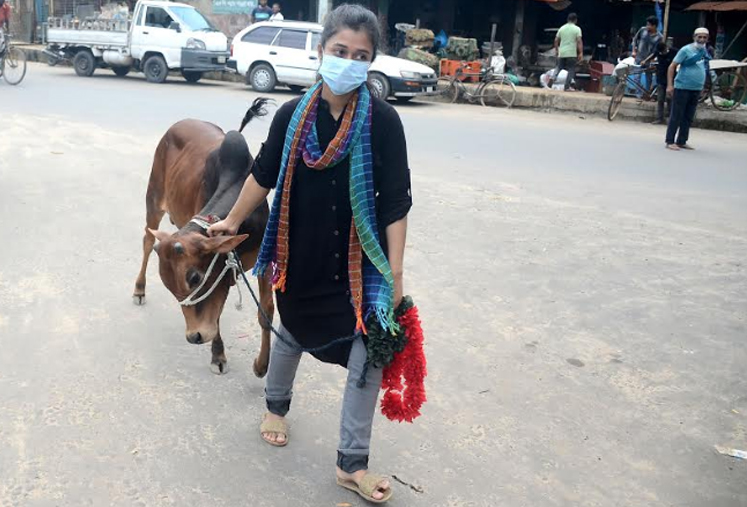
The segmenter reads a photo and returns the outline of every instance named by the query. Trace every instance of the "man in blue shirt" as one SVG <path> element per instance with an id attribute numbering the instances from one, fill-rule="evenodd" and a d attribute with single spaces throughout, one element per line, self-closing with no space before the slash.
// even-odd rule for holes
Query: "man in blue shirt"
<path id="1" fill-rule="evenodd" d="M 667 95 L 672 97 L 671 111 L 666 136 L 666 148 L 675 151 L 682 149 L 692 150 L 693 148 L 687 144 L 690 127 L 694 118 L 699 98 L 706 80 L 707 64 L 709 57 L 706 47 L 710 32 L 705 28 L 701 27 L 696 29 L 694 33 L 694 42 L 685 46 L 677 53 L 668 69 Z M 675 79 L 675 73 L 679 64 L 679 69 Z"/>
<path id="2" fill-rule="evenodd" d="M 267 5 L 267 0 L 259 0 L 259 5 L 252 10 L 251 17 L 251 23 L 254 23 L 264 21 L 268 21 L 273 14 L 273 10 Z"/>

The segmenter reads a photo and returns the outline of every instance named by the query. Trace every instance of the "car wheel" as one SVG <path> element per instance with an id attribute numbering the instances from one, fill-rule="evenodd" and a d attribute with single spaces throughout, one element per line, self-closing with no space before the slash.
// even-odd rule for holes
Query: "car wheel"
<path id="1" fill-rule="evenodd" d="M 83 77 L 89 77 L 93 74 L 96 67 L 96 60 L 90 50 L 85 49 L 77 52 L 73 60 L 73 64 L 76 74 Z"/>
<path id="2" fill-rule="evenodd" d="M 199 81 L 202 77 L 203 73 L 199 71 L 182 71 L 182 75 L 187 82 L 190 83 L 195 83 Z"/>
<path id="3" fill-rule="evenodd" d="M 276 76 L 272 67 L 268 64 L 262 63 L 253 68 L 250 73 L 249 82 L 254 90 L 258 92 L 264 93 L 273 91 L 276 85 Z"/>
<path id="4" fill-rule="evenodd" d="M 143 66 L 143 71 L 147 80 L 148 81 L 154 83 L 163 83 L 166 79 L 168 75 L 168 67 L 163 57 L 159 55 L 153 55 L 146 59 Z"/>
<path id="5" fill-rule="evenodd" d="M 371 92 L 375 97 L 385 100 L 389 96 L 390 92 L 390 86 L 388 80 L 384 75 L 377 73 L 371 73 L 368 78 L 368 82 L 369 88 Z"/>

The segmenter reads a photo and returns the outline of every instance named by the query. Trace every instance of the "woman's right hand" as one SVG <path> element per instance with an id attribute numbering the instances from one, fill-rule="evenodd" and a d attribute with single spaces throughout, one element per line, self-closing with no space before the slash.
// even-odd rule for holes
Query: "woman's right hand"
<path id="1" fill-rule="evenodd" d="M 227 218 L 211 225 L 207 230 L 208 235 L 211 237 L 223 235 L 234 236 L 237 232 L 240 224 L 236 224 L 228 218 Z"/>

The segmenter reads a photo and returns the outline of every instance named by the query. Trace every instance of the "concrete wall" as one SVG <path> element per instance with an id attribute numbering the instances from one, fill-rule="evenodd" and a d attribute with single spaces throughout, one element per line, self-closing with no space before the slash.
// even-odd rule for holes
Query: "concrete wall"
<path id="1" fill-rule="evenodd" d="M 179 0 L 194 6 L 210 19 L 213 24 L 230 38 L 250 24 L 251 19 L 250 12 L 243 14 L 217 14 L 213 13 L 213 0 Z M 282 12 L 287 20 L 317 21 L 317 12 L 326 13 L 331 8 L 332 0 L 279 0 L 282 6 Z M 273 0 L 268 0 L 268 4 L 272 5 Z"/>
<path id="2" fill-rule="evenodd" d="M 219 29 L 230 38 L 250 24 L 250 13 L 240 14 L 213 14 L 213 4 L 212 0 L 180 0 L 195 7 L 207 17 Z"/>

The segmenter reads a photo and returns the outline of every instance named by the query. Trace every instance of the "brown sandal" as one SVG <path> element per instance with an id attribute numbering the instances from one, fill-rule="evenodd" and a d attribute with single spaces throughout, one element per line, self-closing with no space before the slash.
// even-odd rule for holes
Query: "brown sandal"
<path id="1" fill-rule="evenodd" d="M 267 421 L 267 414 L 265 414 L 263 421 L 260 426 L 260 436 L 265 442 L 273 446 L 279 447 L 283 447 L 287 445 L 289 437 L 287 423 L 283 420 L 277 420 Z M 270 433 L 283 434 L 286 439 L 282 442 L 274 442 L 264 437 L 263 433 Z"/>
<path id="2" fill-rule="evenodd" d="M 358 485 L 352 480 L 348 480 L 337 478 L 337 484 L 342 487 L 354 492 L 371 503 L 380 504 L 384 503 L 391 499 L 393 493 L 391 487 L 383 490 L 377 487 L 381 482 L 388 478 L 372 474 L 365 474 Z M 382 499 L 375 499 L 372 495 L 376 490 L 380 490 L 383 494 Z"/>

